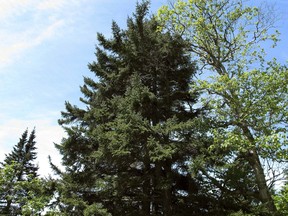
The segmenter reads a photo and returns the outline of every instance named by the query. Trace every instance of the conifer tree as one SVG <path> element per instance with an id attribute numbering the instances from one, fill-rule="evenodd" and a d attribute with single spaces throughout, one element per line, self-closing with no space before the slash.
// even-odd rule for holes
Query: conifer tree
<path id="1" fill-rule="evenodd" d="M 6 155 L 4 162 L 1 163 L 1 169 L 5 170 L 6 169 L 13 167 L 13 172 L 8 173 L 8 180 L 2 183 L 1 198 L 1 214 L 18 215 L 21 211 L 21 207 L 24 203 L 18 203 L 18 200 L 28 195 L 28 189 L 17 187 L 18 183 L 27 181 L 28 183 L 37 177 L 38 166 L 34 164 L 34 160 L 35 160 L 37 156 L 35 143 L 35 128 L 28 137 L 28 129 L 26 129 L 19 140 L 19 141 L 13 148 L 12 152 Z"/>
<path id="2" fill-rule="evenodd" d="M 199 190 L 197 177 L 192 178 L 188 171 L 189 167 L 188 162 L 198 152 L 200 147 L 207 148 L 210 140 L 203 135 L 196 123 L 202 111 L 193 108 L 197 101 L 197 95 L 189 93 L 192 81 L 192 76 L 196 72 L 195 65 L 187 54 L 186 43 L 180 36 L 157 32 L 157 23 L 154 18 L 148 19 L 149 3 L 147 1 L 137 5 L 135 14 L 127 20 L 127 30 L 121 30 L 114 21 L 112 27 L 113 38 L 107 40 L 102 34 L 98 34 L 99 45 L 96 51 L 97 61 L 89 64 L 89 68 L 100 81 L 85 77 L 81 90 L 84 96 L 81 100 L 87 108 L 80 108 L 66 102 L 66 111 L 62 113 L 62 119 L 58 121 L 65 129 L 68 135 L 60 144 L 56 145 L 62 155 L 62 163 L 65 167 L 65 172 L 61 173 L 61 182 L 58 186 L 59 194 L 58 200 L 61 211 L 70 215 L 83 215 L 87 212 L 103 215 L 199 215 L 205 208 L 206 202 L 199 203 L 197 196 Z M 196 209 L 193 204 L 198 205 Z"/>
<path id="3" fill-rule="evenodd" d="M 6 156 L 3 164 L 11 164 L 13 160 L 14 162 L 22 165 L 21 169 L 17 172 L 19 172 L 18 177 L 19 175 L 18 180 L 24 179 L 28 177 L 31 174 L 33 178 L 37 176 L 38 166 L 33 163 L 34 161 L 37 157 L 37 153 L 35 152 L 36 148 L 35 143 L 36 145 L 35 138 L 35 129 L 31 132 L 29 136 L 28 135 L 28 129 L 26 129 L 22 135 L 18 143 L 18 144 L 13 147 L 13 151 L 7 155 Z"/>

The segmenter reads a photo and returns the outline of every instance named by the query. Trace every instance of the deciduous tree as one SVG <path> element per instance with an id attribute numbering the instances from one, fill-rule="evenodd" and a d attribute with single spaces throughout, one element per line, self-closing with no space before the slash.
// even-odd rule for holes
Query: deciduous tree
<path id="1" fill-rule="evenodd" d="M 246 6 L 241 0 L 191 0 L 185 1 L 177 0 L 174 5 L 164 6 L 159 10 L 158 18 L 161 23 L 159 30 L 164 26 L 163 32 L 168 30 L 180 33 L 190 44 L 190 50 L 194 57 L 202 62 L 202 68 L 205 74 L 198 80 L 198 91 L 203 92 L 202 102 L 209 105 L 211 110 L 210 115 L 218 122 L 218 126 L 211 130 L 214 139 L 214 143 L 209 150 L 226 149 L 232 156 L 230 162 L 235 162 L 239 158 L 244 158 L 249 164 L 253 173 L 257 187 L 257 199 L 263 203 L 271 214 L 276 211 L 275 206 L 265 174 L 263 160 L 282 161 L 287 161 L 287 137 L 288 99 L 287 90 L 288 78 L 287 67 L 278 63 L 276 59 L 269 60 L 265 59 L 265 50 L 260 46 L 270 40 L 272 47 L 276 45 L 278 32 L 270 34 L 273 23 L 273 17 L 257 7 Z"/>

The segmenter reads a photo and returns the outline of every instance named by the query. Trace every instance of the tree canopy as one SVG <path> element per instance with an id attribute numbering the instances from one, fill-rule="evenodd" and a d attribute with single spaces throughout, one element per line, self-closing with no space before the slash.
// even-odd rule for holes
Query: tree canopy
<path id="1" fill-rule="evenodd" d="M 60 144 L 56 146 L 63 156 L 63 164 L 67 167 L 62 175 L 64 188 L 60 198 L 60 202 L 67 212 L 80 215 L 97 207 L 107 210 L 102 214 L 123 215 L 200 215 L 203 209 L 211 207 L 200 197 L 205 195 L 200 192 L 197 176 L 193 177 L 189 174 L 189 161 L 204 148 L 209 147 L 209 138 L 197 124 L 204 115 L 203 110 L 193 107 L 197 102 L 197 93 L 189 93 L 193 87 L 192 77 L 196 72 L 195 64 L 188 53 L 186 41 L 176 34 L 164 33 L 157 32 L 158 24 L 154 17 L 147 18 L 149 2 L 145 2 L 137 5 L 135 14 L 127 20 L 127 29 L 122 31 L 114 21 L 112 25 L 112 39 L 106 39 L 102 34 L 98 34 L 99 45 L 96 51 L 97 60 L 89 65 L 90 70 L 98 77 L 98 82 L 86 77 L 81 90 L 84 96 L 81 100 L 87 106 L 84 110 L 66 102 L 66 111 L 61 113 L 63 118 L 59 121 L 67 131 L 68 137 Z M 193 207 L 196 202 L 199 208 Z"/>
<path id="2" fill-rule="evenodd" d="M 276 45 L 278 31 L 271 33 L 273 21 L 272 17 L 265 13 L 257 7 L 248 6 L 240 0 L 195 0 L 183 1 L 179 0 L 170 6 L 164 6 L 159 10 L 158 19 L 162 24 L 159 30 L 164 26 L 173 31 L 182 34 L 184 38 L 188 40 L 190 45 L 190 50 L 194 57 L 201 61 L 203 69 L 209 74 L 203 79 L 199 79 L 197 83 L 199 91 L 203 92 L 202 102 L 209 105 L 211 110 L 210 114 L 219 122 L 218 127 L 211 130 L 214 138 L 214 145 L 210 146 L 212 150 L 216 148 L 229 149 L 235 159 L 243 156 L 248 162 L 253 171 L 258 190 L 258 198 L 267 208 L 269 212 L 275 212 L 276 210 L 266 178 L 264 165 L 265 161 L 271 162 L 287 161 L 287 109 L 288 105 L 287 94 L 287 67 L 278 63 L 276 59 L 269 60 L 265 59 L 265 51 L 262 44 L 267 41 L 272 41 L 272 47 Z"/>
<path id="3" fill-rule="evenodd" d="M 30 215 L 41 212 L 49 202 L 51 197 L 51 193 L 48 193 L 48 182 L 38 177 L 38 167 L 33 160 L 37 159 L 35 136 L 35 128 L 28 136 L 28 129 L 26 129 L 19 140 L 19 142 L 15 145 L 13 149 L 5 158 L 4 162 L 1 163 L 0 172 L 0 215 Z"/>
<path id="4" fill-rule="evenodd" d="M 243 0 L 178 0 L 159 9 L 157 16 L 149 13 L 150 2 L 145 0 L 136 4 L 136 11 L 127 20 L 127 27 L 123 30 L 113 20 L 111 38 L 97 33 L 96 59 L 87 65 L 92 75 L 85 78 L 80 90 L 82 94 L 80 107 L 66 102 L 59 123 L 68 134 L 56 146 L 62 156 L 63 170 L 54 165 L 50 158 L 50 164 L 58 177 L 42 178 L 38 176 L 38 166 L 34 163 L 36 156 L 35 128 L 30 134 L 25 130 L 19 141 L 5 158 L 0 167 L 0 215 L 32 215 L 36 214 L 89 216 L 94 215 L 110 216 L 115 215 L 214 216 L 283 216 L 287 214 L 287 161 L 288 79 L 287 66 L 279 63 L 276 59 L 268 59 L 266 55 L 267 45 L 276 46 L 278 31 L 273 32 L 273 17 L 260 7 L 253 7 Z M 282 188 L 277 182 L 281 177 L 285 178 Z"/>

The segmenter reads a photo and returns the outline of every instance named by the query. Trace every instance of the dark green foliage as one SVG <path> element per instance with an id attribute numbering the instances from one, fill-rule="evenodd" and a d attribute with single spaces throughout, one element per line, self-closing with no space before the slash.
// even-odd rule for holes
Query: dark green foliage
<path id="1" fill-rule="evenodd" d="M 1 168 L 3 171 L 3 176 L 6 180 L 1 183 L 2 190 L 1 191 L 1 214 L 15 215 L 21 213 L 21 207 L 25 204 L 18 201 L 23 198 L 28 196 L 29 189 L 26 187 L 21 187 L 27 182 L 33 181 L 37 176 L 38 167 L 33 163 L 37 156 L 35 144 L 35 130 L 32 131 L 28 137 L 28 128 L 22 135 L 17 145 L 15 145 L 11 153 L 6 156 L 4 162 L 1 163 Z M 11 168 L 11 172 L 4 172 L 5 169 L 10 170 Z"/>
<path id="2" fill-rule="evenodd" d="M 13 151 L 7 155 L 6 156 L 3 164 L 10 164 L 13 162 L 18 163 L 16 164 L 21 164 L 21 168 L 19 168 L 17 176 L 18 176 L 17 180 L 23 180 L 30 177 L 36 177 L 37 175 L 38 167 L 33 163 L 37 156 L 35 144 L 36 144 L 35 139 L 35 129 L 31 132 L 29 136 L 28 135 L 28 128 L 22 135 L 22 136 L 19 141 L 18 144 L 13 147 Z"/>
<path id="3" fill-rule="evenodd" d="M 86 104 L 86 109 L 81 109 L 66 102 L 66 111 L 62 113 L 61 125 L 65 126 L 68 136 L 60 145 L 56 145 L 63 156 L 63 165 L 67 168 L 62 175 L 62 181 L 59 185 L 60 195 L 59 200 L 62 211 L 70 215 L 82 215 L 95 209 L 100 212 L 100 207 L 113 215 L 186 215 L 197 214 L 200 210 L 193 207 L 194 198 L 198 191 L 197 180 L 192 178 L 188 172 L 189 166 L 188 162 L 197 152 L 198 146 L 202 138 L 194 124 L 194 120 L 202 111 L 193 109 L 198 97 L 189 93 L 192 77 L 195 72 L 195 66 L 191 61 L 186 49 L 186 42 L 176 35 L 157 33 L 157 23 L 153 18 L 147 19 L 148 8 L 149 4 L 145 2 L 138 5 L 136 12 L 127 22 L 128 30 L 121 30 L 114 21 L 112 27 L 113 37 L 107 40 L 103 35 L 98 34 L 99 45 L 96 51 L 97 61 L 88 65 L 90 69 L 99 79 L 99 83 L 90 78 L 85 78 L 81 90 L 84 96 L 81 101 Z"/>
<path id="4" fill-rule="evenodd" d="M 147 18 L 149 3 L 137 4 L 135 15 L 127 20 L 127 30 L 121 30 L 115 22 L 112 23 L 112 38 L 108 39 L 101 34 L 98 34 L 99 45 L 96 49 L 96 61 L 88 65 L 98 81 L 85 76 L 82 88 L 83 98 L 79 99 L 86 105 L 85 109 L 66 103 L 66 111 L 62 113 L 62 119 L 58 121 L 66 129 L 67 137 L 56 147 L 62 155 L 62 163 L 65 167 L 64 173 L 54 167 L 61 178 L 57 185 L 57 204 L 63 215 L 150 215 L 180 216 L 205 215 L 228 215 L 239 212 L 250 213 L 257 204 L 254 191 L 253 176 L 245 158 L 236 158 L 232 150 L 214 152 L 208 149 L 213 142 L 210 131 L 212 126 L 218 123 L 206 118 L 203 109 L 196 109 L 198 94 L 190 94 L 194 84 L 192 78 L 196 71 L 195 65 L 188 54 L 187 43 L 179 35 L 157 32 L 157 23 L 153 17 Z"/>

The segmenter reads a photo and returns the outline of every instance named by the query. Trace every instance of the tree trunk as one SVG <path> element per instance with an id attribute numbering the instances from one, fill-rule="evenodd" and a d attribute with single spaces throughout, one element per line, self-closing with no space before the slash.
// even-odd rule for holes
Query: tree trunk
<path id="1" fill-rule="evenodd" d="M 255 175 L 256 181 L 257 187 L 258 185 L 259 195 L 260 201 L 264 204 L 269 211 L 270 212 L 276 212 L 277 210 L 267 184 L 265 177 L 264 171 L 260 161 L 259 156 L 257 150 L 255 146 L 255 140 L 248 127 L 246 126 L 241 125 L 241 128 L 244 134 L 248 139 L 254 146 L 252 150 L 250 150 L 248 158 L 248 160 L 250 164 L 253 169 Z"/>
<path id="2" fill-rule="evenodd" d="M 151 205 L 150 196 L 150 179 L 149 179 L 145 180 L 145 181 L 143 185 L 143 191 L 144 197 L 142 201 L 142 211 L 143 215 L 150 215 L 150 203 Z"/>
<path id="3" fill-rule="evenodd" d="M 152 177 L 150 173 L 150 166 L 149 153 L 147 149 L 148 148 L 145 148 L 145 152 L 144 167 L 144 172 L 143 176 L 148 176 L 144 179 L 143 188 L 143 192 L 144 196 L 142 202 L 142 211 L 143 215 L 150 215 L 151 201 L 151 185 Z"/>
<path id="4" fill-rule="evenodd" d="M 158 187 L 161 185 L 159 185 L 161 178 L 161 164 L 158 162 L 156 162 L 155 165 L 155 169 L 153 185 L 153 196 L 152 201 L 153 199 L 152 208 L 152 215 L 160 215 L 161 213 L 161 198 L 162 200 L 161 193 L 161 189 Z"/>
<path id="5" fill-rule="evenodd" d="M 3 210 L 4 214 L 10 215 L 11 211 L 10 213 L 11 208 L 10 210 L 12 203 L 12 201 L 11 200 L 7 200 L 7 203 Z"/>
<path id="6" fill-rule="evenodd" d="M 261 202 L 265 204 L 267 208 L 270 212 L 276 212 L 277 210 L 270 192 L 266 182 L 264 171 L 262 166 L 257 152 L 255 148 L 254 149 L 252 154 L 252 151 L 249 160 L 249 162 L 251 165 L 254 171 L 255 176 L 257 185 L 259 190 L 259 195 Z"/>
<path id="7" fill-rule="evenodd" d="M 168 161 L 166 165 L 165 163 L 165 178 L 166 184 L 163 190 L 163 215 L 166 216 L 172 216 L 172 189 L 171 172 L 171 163 L 169 162 Z"/>

